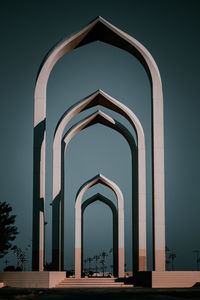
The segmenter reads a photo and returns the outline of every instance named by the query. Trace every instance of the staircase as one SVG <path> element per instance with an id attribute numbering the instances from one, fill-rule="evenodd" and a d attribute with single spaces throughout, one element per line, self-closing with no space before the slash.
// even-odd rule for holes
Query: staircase
<path id="1" fill-rule="evenodd" d="M 82 278 L 78 279 L 74 278 L 66 278 L 58 284 L 57 283 L 56 288 L 114 288 L 129 287 L 133 287 L 133 285 L 132 284 L 128 284 L 128 285 L 123 282 L 116 281 L 116 278 Z"/>

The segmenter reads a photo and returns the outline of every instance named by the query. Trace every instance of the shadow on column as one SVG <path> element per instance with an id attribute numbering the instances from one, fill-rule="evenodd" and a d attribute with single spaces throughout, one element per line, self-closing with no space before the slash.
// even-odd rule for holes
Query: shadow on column
<path id="1" fill-rule="evenodd" d="M 38 124 L 34 129 L 34 143 L 33 166 L 33 214 L 32 241 L 32 270 L 35 271 L 39 271 L 40 259 L 40 255 L 44 256 L 43 252 L 40 253 L 40 231 L 41 227 L 39 226 L 43 226 L 43 231 L 44 229 L 44 223 L 40 225 L 40 214 L 41 212 L 44 217 L 44 198 L 41 198 L 40 195 L 41 186 L 40 179 L 40 172 L 41 152 L 42 144 L 44 140 L 45 130 L 45 120 L 44 120 Z"/>

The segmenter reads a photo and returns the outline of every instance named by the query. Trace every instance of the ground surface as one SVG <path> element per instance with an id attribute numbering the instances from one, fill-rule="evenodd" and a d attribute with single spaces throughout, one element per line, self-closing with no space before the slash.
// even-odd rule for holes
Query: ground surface
<path id="1" fill-rule="evenodd" d="M 47 300 L 64 299 L 70 300 L 85 299 L 89 300 L 93 299 L 98 300 L 102 299 L 103 300 L 107 299 L 112 300 L 119 300 L 130 299 L 137 300 L 141 299 L 150 300 L 159 299 L 168 300 L 191 299 L 196 299 L 200 300 L 200 288 L 182 289 L 159 289 L 137 288 L 117 288 L 113 289 L 105 288 L 94 289 L 90 288 L 85 288 L 51 289 L 22 289 L 6 288 L 2 288 L 0 291 L 0 300 L 9 299 L 34 299 L 39 300 L 43 299 Z"/>

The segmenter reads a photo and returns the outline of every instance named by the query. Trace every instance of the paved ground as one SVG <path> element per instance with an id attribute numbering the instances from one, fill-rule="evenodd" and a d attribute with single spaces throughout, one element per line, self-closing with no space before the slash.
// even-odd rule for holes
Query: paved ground
<path id="1" fill-rule="evenodd" d="M 21 299 L 50 300 L 63 299 L 70 300 L 86 299 L 89 300 L 107 300 L 105 299 L 114 300 L 122 300 L 127 299 L 138 300 L 142 299 L 149 300 L 172 300 L 189 299 L 193 299 L 200 300 L 200 288 L 182 289 L 159 289 L 137 288 L 114 288 L 116 289 L 108 288 L 86 288 L 50 289 L 22 289 L 6 288 L 2 288 L 0 291 L 0 300 L 13 299 Z"/>

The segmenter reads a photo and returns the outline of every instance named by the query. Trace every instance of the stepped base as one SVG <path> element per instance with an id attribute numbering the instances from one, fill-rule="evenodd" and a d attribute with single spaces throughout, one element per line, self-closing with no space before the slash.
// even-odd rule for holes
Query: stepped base
<path id="1" fill-rule="evenodd" d="M 56 288 L 54 287 L 63 288 L 80 288 L 84 287 L 97 288 L 116 288 L 114 287 L 122 288 L 127 287 L 125 288 L 133 287 L 132 281 L 133 279 L 136 286 L 144 286 L 156 288 L 189 288 L 200 282 L 200 271 L 168 271 L 162 272 L 152 271 L 141 272 L 135 273 L 133 277 L 128 280 L 125 278 L 125 283 L 116 278 L 83 278 L 79 279 L 71 278 L 66 278 L 66 272 L 29 272 L 0 272 L 0 280 L 4 285 L 4 286 L 20 288 Z M 127 284 L 126 282 L 130 282 L 132 284 Z"/>
<path id="2" fill-rule="evenodd" d="M 72 278 L 66 278 L 58 284 L 57 283 L 56 288 L 99 288 L 113 288 L 118 287 L 116 288 L 127 287 L 133 287 L 133 285 L 128 285 L 123 283 L 125 282 L 118 282 L 117 283 L 116 278 L 82 278 L 78 279 Z"/>

